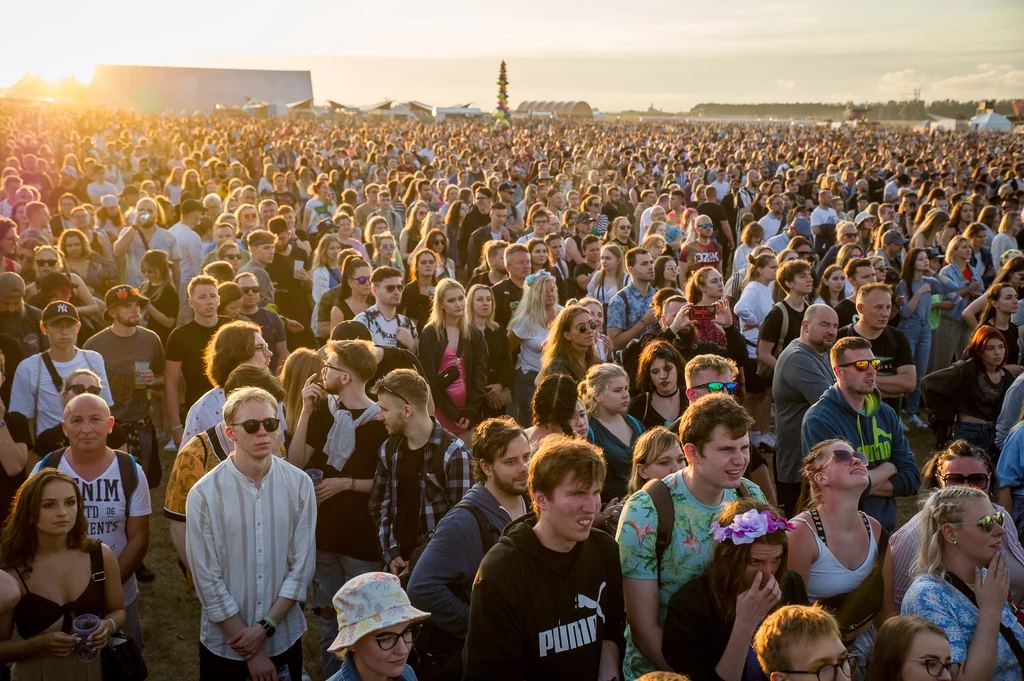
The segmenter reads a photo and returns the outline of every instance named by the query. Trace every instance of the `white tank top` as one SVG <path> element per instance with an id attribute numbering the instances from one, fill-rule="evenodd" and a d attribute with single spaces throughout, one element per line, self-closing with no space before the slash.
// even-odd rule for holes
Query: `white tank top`
<path id="1" fill-rule="evenodd" d="M 804 524 L 814 535 L 819 553 L 818 559 L 811 565 L 806 586 L 809 600 L 813 602 L 854 591 L 871 572 L 875 565 L 878 555 L 878 548 L 867 517 L 864 513 L 860 513 L 869 534 L 869 550 L 864 562 L 855 570 L 850 570 L 838 561 L 823 540 L 824 534 L 823 526 L 816 528 L 804 518 L 798 517 L 793 519 Z M 813 512 L 812 519 L 817 514 Z"/>

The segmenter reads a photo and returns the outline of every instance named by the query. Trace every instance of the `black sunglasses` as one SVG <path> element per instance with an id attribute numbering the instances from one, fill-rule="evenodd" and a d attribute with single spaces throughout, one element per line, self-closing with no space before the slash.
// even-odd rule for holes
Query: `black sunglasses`
<path id="1" fill-rule="evenodd" d="M 967 485 L 973 487 L 984 487 L 989 483 L 990 479 L 989 474 L 976 473 L 967 475 L 959 474 L 949 474 L 942 476 L 938 476 L 946 486 L 959 485 Z"/>
<path id="2" fill-rule="evenodd" d="M 240 287 L 244 294 L 252 294 L 260 292 L 260 286 L 254 287 Z"/>
<path id="3" fill-rule="evenodd" d="M 405 404 L 410 405 L 409 401 L 401 395 L 388 387 L 382 383 L 378 387 L 378 391 L 382 390 L 402 400 Z"/>
<path id="4" fill-rule="evenodd" d="M 78 384 L 69 386 L 67 390 L 77 395 L 80 395 L 86 392 L 90 394 L 99 396 L 101 393 L 101 388 L 96 386 L 91 386 L 87 387 Z"/>
<path id="5" fill-rule="evenodd" d="M 596 330 L 598 327 L 598 323 L 592 320 L 588 323 L 581 323 L 576 326 L 576 330 L 580 333 L 585 333 L 589 327 L 590 330 Z"/>
<path id="6" fill-rule="evenodd" d="M 240 423 L 228 424 L 233 427 L 241 425 L 245 432 L 249 434 L 256 434 L 262 425 L 267 433 L 272 433 L 277 431 L 280 425 L 280 420 L 276 418 L 269 418 L 261 420 L 251 419 Z"/>
<path id="7" fill-rule="evenodd" d="M 53 267 L 57 265 L 58 261 L 57 260 L 43 259 L 37 259 L 35 262 L 37 266 L 49 267 Z"/>

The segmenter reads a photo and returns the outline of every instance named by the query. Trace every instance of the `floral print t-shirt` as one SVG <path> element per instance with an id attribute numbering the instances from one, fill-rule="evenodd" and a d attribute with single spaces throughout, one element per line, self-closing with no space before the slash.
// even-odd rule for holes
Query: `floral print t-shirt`
<path id="1" fill-rule="evenodd" d="M 932 622 L 944 630 L 948 638 L 952 662 L 965 662 L 977 623 L 979 611 L 974 604 L 951 584 L 930 575 L 921 575 L 914 580 L 904 597 L 901 607 L 901 615 L 921 617 Z M 1019 681 L 1021 677 L 1021 668 L 1008 644 L 1000 634 L 997 639 L 997 661 L 992 677 L 993 681 Z M 1017 621 L 1008 603 L 1002 608 L 1001 623 L 1013 631 L 1018 641 L 1024 643 L 1024 629 Z"/>
<path id="2" fill-rule="evenodd" d="M 682 586 L 703 574 L 710 560 L 713 541 L 711 524 L 724 505 L 737 499 L 735 490 L 725 490 L 721 504 L 713 507 L 703 504 L 694 498 L 685 485 L 681 471 L 663 479 L 670 491 L 675 511 L 675 521 L 671 542 L 662 556 L 661 571 L 659 622 L 664 623 L 669 600 Z M 621 571 L 624 578 L 658 580 L 656 545 L 658 518 L 654 503 L 649 495 L 641 489 L 624 503 L 616 536 L 619 547 Z M 624 666 L 624 679 L 632 681 L 646 673 L 656 671 L 654 665 L 634 646 L 627 626 Z M 753 483 L 744 479 L 743 483 L 755 500 L 766 501 L 762 491 Z"/>

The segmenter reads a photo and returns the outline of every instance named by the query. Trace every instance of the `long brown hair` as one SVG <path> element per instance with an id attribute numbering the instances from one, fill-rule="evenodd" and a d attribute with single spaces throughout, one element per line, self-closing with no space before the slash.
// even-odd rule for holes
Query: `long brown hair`
<path id="1" fill-rule="evenodd" d="M 716 541 L 707 570 L 710 589 L 716 609 L 725 620 L 730 622 L 735 619 L 737 595 L 744 589 L 744 572 L 750 557 L 751 546 L 758 545 L 782 546 L 782 551 L 780 564 L 774 575 L 777 582 L 781 582 L 782 577 L 788 569 L 788 542 L 787 533 L 782 529 L 757 538 L 750 544 L 737 544 L 730 540 Z M 752 499 L 742 499 L 728 503 L 716 518 L 721 528 L 731 524 L 735 518 L 750 510 L 755 510 L 759 513 L 768 510 L 773 516 L 781 517 L 781 513 L 766 503 Z"/>
<path id="2" fill-rule="evenodd" d="M 879 630 L 877 641 L 868 664 L 866 681 L 900 681 L 902 668 L 917 633 L 928 632 L 947 638 L 945 631 L 932 622 L 916 616 L 897 616 L 886 620 Z"/>
<path id="3" fill-rule="evenodd" d="M 552 322 L 548 338 L 541 361 L 542 369 L 541 374 L 548 375 L 546 370 L 555 359 L 561 359 L 568 363 L 580 378 L 585 376 L 589 368 L 600 363 L 600 359 L 593 344 L 588 348 L 582 362 L 572 345 L 571 341 L 565 338 L 565 334 L 569 333 L 576 318 L 581 315 L 593 316 L 588 309 L 580 305 L 569 305 L 561 310 Z"/>
<path id="4" fill-rule="evenodd" d="M 65 482 L 73 487 L 77 504 L 77 511 L 74 523 L 67 535 L 67 548 L 90 552 L 98 546 L 99 542 L 88 537 L 82 493 L 76 481 L 68 475 L 53 468 L 43 468 L 25 481 L 18 490 L 11 506 L 11 511 L 0 534 L 0 569 L 6 570 L 17 569 L 24 575 L 30 574 L 38 547 L 38 537 L 37 524 L 39 520 L 43 492 L 46 485 L 52 482 Z"/>

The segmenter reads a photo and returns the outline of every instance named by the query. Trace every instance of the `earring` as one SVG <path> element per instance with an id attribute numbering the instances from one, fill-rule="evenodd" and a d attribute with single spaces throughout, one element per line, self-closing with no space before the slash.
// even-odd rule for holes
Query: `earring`
<path id="1" fill-rule="evenodd" d="M 959 544 L 958 540 L 954 539 L 952 542 L 953 545 L 959 545 Z"/>

